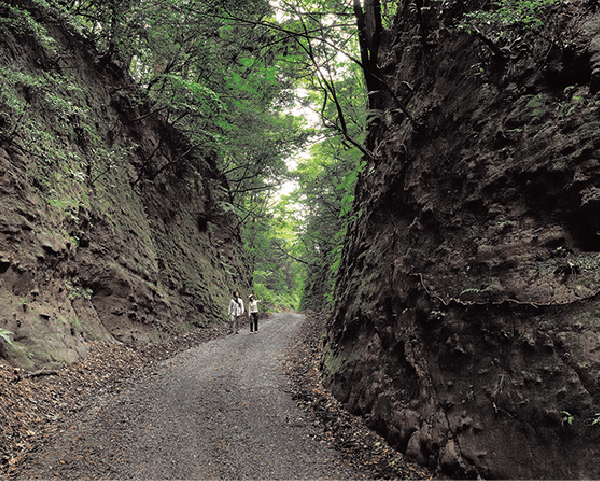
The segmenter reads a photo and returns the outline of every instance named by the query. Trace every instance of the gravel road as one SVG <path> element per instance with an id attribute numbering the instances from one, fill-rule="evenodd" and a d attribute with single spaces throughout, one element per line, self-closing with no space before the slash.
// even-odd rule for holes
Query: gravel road
<path id="1" fill-rule="evenodd" d="M 76 415 L 52 443 L 45 446 L 19 475 L 19 479 L 346 479 L 362 478 L 335 451 L 319 441 L 314 420 L 297 406 L 286 388 L 288 382 L 281 371 L 282 357 L 286 346 L 297 333 L 304 319 L 301 314 L 276 314 L 260 322 L 258 333 L 250 333 L 246 326 L 236 334 L 202 344 L 162 363 L 139 383 L 119 393 L 97 398 L 90 410 Z"/>

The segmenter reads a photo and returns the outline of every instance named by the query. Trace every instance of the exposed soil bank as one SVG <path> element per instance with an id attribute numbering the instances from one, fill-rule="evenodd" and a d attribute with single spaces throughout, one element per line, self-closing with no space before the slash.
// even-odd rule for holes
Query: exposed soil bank
<path id="1" fill-rule="evenodd" d="M 222 176 L 210 155 L 194 151 L 188 140 L 157 113 L 150 115 L 150 101 L 116 59 L 102 55 L 48 4 L 23 0 L 0 5 L 0 157 L 0 328 L 12 332 L 14 343 L 0 342 L 0 356 L 11 364 L 34 370 L 44 367 L 60 368 L 87 355 L 90 341 L 155 342 L 179 331 L 225 322 L 231 285 L 247 296 L 252 280 L 242 252 L 238 220 L 228 207 Z M 9 28 L 17 14 L 31 22 L 28 28 Z"/>

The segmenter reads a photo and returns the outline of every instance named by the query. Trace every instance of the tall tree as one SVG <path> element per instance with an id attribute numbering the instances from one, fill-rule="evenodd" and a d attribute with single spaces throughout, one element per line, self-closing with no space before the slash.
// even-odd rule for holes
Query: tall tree
<path id="1" fill-rule="evenodd" d="M 99 37 L 108 36 L 103 43 L 117 46 L 119 55 L 128 65 L 141 86 L 147 89 L 154 102 L 148 115 L 159 113 L 191 138 L 194 148 L 205 155 L 213 157 L 226 177 L 231 201 L 242 208 L 245 193 L 274 187 L 286 169 L 283 160 L 302 139 L 297 121 L 283 110 L 290 105 L 291 96 L 287 94 L 293 79 L 282 74 L 279 65 L 280 50 L 269 29 L 261 23 L 272 14 L 268 1 L 256 0 L 251 2 L 223 1 L 144 0 L 135 5 L 120 4 L 118 11 L 97 0 L 73 3 L 73 10 L 93 29 L 98 22 L 120 27 L 99 29 Z M 106 53 L 113 54 L 111 46 Z"/>
<path id="2" fill-rule="evenodd" d="M 148 92 L 152 101 L 147 115 L 161 115 L 189 136 L 198 159 L 211 158 L 223 173 L 230 202 L 238 213 L 251 258 L 255 258 L 260 245 L 262 259 L 274 258 L 286 243 L 268 233 L 273 229 L 273 212 L 266 208 L 273 191 L 286 176 L 286 159 L 309 138 L 300 121 L 288 112 L 298 86 L 311 92 L 310 99 L 322 121 L 324 141 L 315 151 L 316 173 L 304 165 L 299 171 L 305 200 L 312 204 L 303 237 L 309 262 L 323 275 L 326 264 L 335 267 L 347 220 L 339 213 L 351 198 L 360 155 L 373 155 L 363 144 L 367 102 L 365 91 L 382 90 L 378 73 L 378 51 L 382 28 L 380 0 L 366 0 L 364 5 L 346 0 L 281 0 L 276 12 L 267 0 L 243 2 L 237 0 L 142 0 L 137 3 L 108 3 L 98 0 L 82 0 L 69 4 L 105 47 L 106 55 L 130 66 L 132 74 Z M 151 170 L 157 176 L 169 165 L 140 172 L 140 179 Z M 318 195 L 315 189 L 320 181 L 327 187 Z M 359 67 L 363 69 L 367 88 L 361 83 Z"/>

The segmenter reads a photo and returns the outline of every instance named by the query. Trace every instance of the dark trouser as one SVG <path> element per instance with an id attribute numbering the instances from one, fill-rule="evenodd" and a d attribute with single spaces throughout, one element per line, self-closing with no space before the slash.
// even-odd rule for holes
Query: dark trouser
<path id="1" fill-rule="evenodd" d="M 251 313 L 250 324 L 250 332 L 257 331 L 258 329 L 258 313 Z"/>

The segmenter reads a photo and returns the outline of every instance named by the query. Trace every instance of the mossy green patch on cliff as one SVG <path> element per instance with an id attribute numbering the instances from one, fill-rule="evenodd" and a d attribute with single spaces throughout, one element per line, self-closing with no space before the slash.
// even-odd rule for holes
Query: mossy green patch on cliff
<path id="1" fill-rule="evenodd" d="M 334 348 L 330 344 L 326 344 L 323 351 L 324 374 L 326 378 L 334 376 L 341 371 L 343 367 L 347 367 L 360 358 L 361 354 L 359 351 L 353 350 L 341 349 L 338 347 Z"/>
<path id="2" fill-rule="evenodd" d="M 157 339 L 178 329 L 203 326 L 226 321 L 227 298 L 234 287 L 243 291 L 250 285 L 249 273 L 242 256 L 236 219 L 210 210 L 208 199 L 216 206 L 224 195 L 219 176 L 199 154 L 180 161 L 181 151 L 191 152 L 188 139 L 158 116 L 147 116 L 147 98 L 123 70 L 106 58 L 99 58 L 94 46 L 79 35 L 62 14 L 38 0 L 13 8 L 0 1 L 0 29 L 4 33 L 0 48 L 0 196 L 4 212 L 0 212 L 0 226 L 9 226 L 0 233 L 0 328 L 12 329 L 39 361 L 46 363 L 45 352 L 53 359 L 69 361 L 84 353 L 86 340 L 118 338 L 123 341 Z M 22 347 L 17 362 L 33 366 Z M 27 298 L 31 309 L 24 314 L 19 298 Z M 200 217 L 212 226 L 209 232 L 197 223 Z M 228 254 L 220 256 L 215 247 L 220 242 Z M 21 29 L 3 28 L 20 21 Z"/>
<path id="3" fill-rule="evenodd" d="M 531 115 L 534 117 L 542 116 L 548 111 L 548 107 L 545 99 L 542 93 L 530 96 L 523 96 L 522 101 L 529 110 L 530 108 Z"/>

